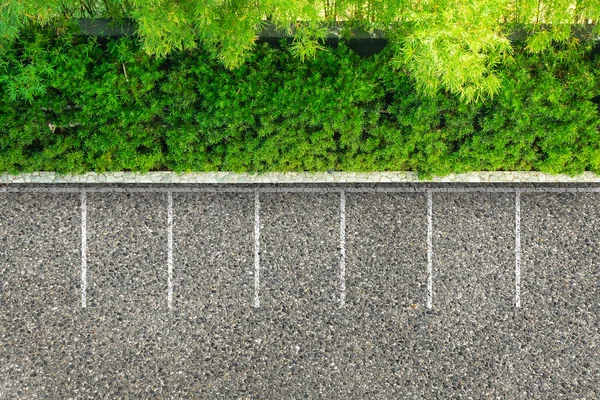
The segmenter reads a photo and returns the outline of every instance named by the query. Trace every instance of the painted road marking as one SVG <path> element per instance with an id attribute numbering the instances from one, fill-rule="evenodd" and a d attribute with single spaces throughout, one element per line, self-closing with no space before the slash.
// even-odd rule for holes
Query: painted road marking
<path id="1" fill-rule="evenodd" d="M 81 270 L 81 300 L 82 308 L 85 308 L 87 303 L 86 293 L 87 289 L 87 245 L 86 241 L 87 231 L 87 214 L 86 193 L 85 189 L 81 191 L 81 255 L 82 259 Z"/>
<path id="2" fill-rule="evenodd" d="M 521 279 L 521 253 L 520 230 L 520 191 L 516 191 L 515 202 L 516 209 L 515 218 L 515 299 L 516 307 L 521 307 L 520 291 Z"/>
<path id="3" fill-rule="evenodd" d="M 168 193 L 168 249 L 167 268 L 168 300 L 168 308 L 172 310 L 173 290 L 173 284 L 172 280 L 173 274 L 173 204 L 172 193 L 170 190 Z"/>
<path id="4" fill-rule="evenodd" d="M 428 262 L 427 266 L 428 274 L 428 280 L 427 285 L 428 289 L 427 302 L 427 308 L 432 309 L 433 289 L 433 267 L 432 263 L 433 253 L 432 234 L 433 230 L 432 223 L 432 192 L 427 190 L 427 219 L 428 223 L 427 234 L 427 256 Z"/>
<path id="5" fill-rule="evenodd" d="M 345 250 L 346 236 L 346 199 L 345 192 L 341 190 L 340 195 L 340 276 L 340 306 L 345 308 L 346 287 L 346 281 L 345 277 L 346 273 L 346 254 Z"/>
<path id="6" fill-rule="evenodd" d="M 254 301 L 254 305 L 257 309 L 260 305 L 259 294 L 259 288 L 260 282 L 259 278 L 260 268 L 259 258 L 260 222 L 260 217 L 259 213 L 260 209 L 260 204 L 259 193 L 257 190 L 255 193 L 255 213 L 254 234 L 255 238 L 254 245 L 254 286 L 255 292 Z"/>
<path id="7" fill-rule="evenodd" d="M 259 253 L 260 231 L 260 211 L 259 193 L 283 192 L 300 193 L 323 193 L 340 192 L 340 288 L 341 293 L 340 300 L 341 307 L 345 306 L 346 289 L 345 274 L 345 192 L 362 193 L 379 193 L 426 192 L 428 207 L 427 211 L 428 225 L 427 245 L 428 249 L 428 288 L 427 307 L 432 309 L 433 291 L 432 196 L 432 192 L 461 193 L 471 192 L 494 193 L 515 193 L 516 210 L 515 217 L 515 303 L 516 307 L 521 307 L 520 289 L 521 285 L 521 254 L 520 231 L 520 193 L 600 193 L 600 187 L 584 188 L 484 188 L 480 187 L 466 188 L 387 188 L 383 187 L 365 188 L 346 188 L 340 191 L 339 188 L 326 187 L 296 188 L 292 187 L 280 188 L 125 188 L 36 188 L 0 187 L 1 192 L 81 193 L 82 231 L 81 253 L 82 257 L 81 272 L 81 297 L 82 309 L 87 306 L 87 209 L 86 198 L 87 192 L 94 192 L 159 193 L 166 192 L 168 197 L 168 306 L 172 309 L 173 271 L 172 249 L 173 243 L 172 222 L 172 192 L 186 193 L 203 192 L 223 192 L 240 193 L 255 192 L 255 244 L 254 248 L 255 272 L 255 307 L 259 307 L 260 263 Z"/>

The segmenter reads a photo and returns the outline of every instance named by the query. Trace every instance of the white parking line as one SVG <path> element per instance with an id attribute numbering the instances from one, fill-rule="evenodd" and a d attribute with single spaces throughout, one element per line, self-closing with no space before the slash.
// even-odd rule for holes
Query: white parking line
<path id="1" fill-rule="evenodd" d="M 343 307 L 345 306 L 346 289 L 346 282 L 345 278 L 346 272 L 346 254 L 345 250 L 346 234 L 346 199 L 345 192 L 341 190 L 340 195 L 340 272 L 341 276 L 340 287 L 341 292 L 340 295 L 340 306 Z"/>
<path id="2" fill-rule="evenodd" d="M 432 259 L 433 255 L 432 236 L 432 192 L 427 190 L 427 219 L 428 223 L 427 238 L 427 256 L 428 262 L 427 266 L 428 272 L 428 284 L 427 282 L 428 289 L 427 304 L 427 308 L 432 309 L 433 289 L 433 272 Z"/>
<path id="3" fill-rule="evenodd" d="M 87 245 L 86 241 L 87 231 L 87 212 L 86 195 L 86 191 L 82 189 L 81 196 L 81 255 L 82 259 L 81 270 L 81 300 L 82 308 L 85 308 L 87 303 L 86 293 L 87 287 Z"/>
<path id="4" fill-rule="evenodd" d="M 255 238 L 254 249 L 254 284 L 255 290 L 254 301 L 254 305 L 257 309 L 260 305 L 259 294 L 259 286 L 260 282 L 259 277 L 260 268 L 259 255 L 260 224 L 260 217 L 259 212 L 260 210 L 259 193 L 257 190 L 255 193 L 255 213 L 254 234 Z"/>
<path id="5" fill-rule="evenodd" d="M 516 307 L 521 307 L 520 289 L 521 281 L 521 252 L 520 229 L 520 191 L 517 191 L 515 198 L 516 205 L 515 222 L 515 292 L 516 290 L 515 299 Z"/>
<path id="6" fill-rule="evenodd" d="M 81 193 L 81 199 L 81 304 L 84 309 L 87 303 L 87 192 L 168 193 L 168 307 L 172 309 L 173 281 L 173 233 L 172 192 L 192 193 L 196 192 L 219 193 L 223 192 L 238 193 L 255 192 L 255 212 L 254 279 L 255 293 L 253 306 L 260 307 L 259 291 L 260 281 L 260 205 L 259 194 L 275 192 L 306 193 L 340 193 L 340 306 L 345 307 L 346 289 L 345 275 L 346 271 L 345 232 L 346 228 L 345 208 L 346 192 L 357 193 L 378 193 L 427 192 L 427 217 L 428 221 L 427 240 L 427 256 L 428 284 L 427 307 L 432 309 L 433 295 L 433 251 L 432 234 L 433 230 L 432 209 L 432 192 L 459 193 L 471 192 L 492 193 L 515 193 L 515 306 L 521 308 L 521 260 L 520 205 L 521 193 L 600 193 L 600 187 L 534 188 L 498 188 L 476 187 L 461 188 L 453 187 L 446 188 L 442 187 L 421 188 L 383 187 L 345 188 L 341 190 L 337 187 L 298 187 L 221 188 L 209 187 L 187 188 L 125 188 L 115 187 L 85 188 L 73 187 L 61 188 L 43 187 L 39 188 L 1 187 L 0 192 Z"/>
<path id="7" fill-rule="evenodd" d="M 168 191 L 168 249 L 167 268 L 168 298 L 168 308 L 171 309 L 172 308 L 173 286 L 172 278 L 173 274 L 173 205 L 172 192 Z"/>

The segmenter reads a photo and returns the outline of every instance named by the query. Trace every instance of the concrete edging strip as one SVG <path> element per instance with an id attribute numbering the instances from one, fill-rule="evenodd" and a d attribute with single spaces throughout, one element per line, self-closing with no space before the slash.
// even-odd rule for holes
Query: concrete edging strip
<path id="1" fill-rule="evenodd" d="M 22 173 L 15 175 L 4 173 L 0 175 L 0 184 L 21 183 L 213 183 L 226 184 L 241 183 L 245 184 L 252 183 L 373 183 L 396 182 L 507 182 L 511 183 L 524 182 L 600 182 L 600 176 L 588 171 L 576 176 L 561 174 L 557 175 L 530 171 L 480 171 L 456 174 L 451 174 L 441 177 L 437 176 L 430 180 L 419 180 L 415 172 L 392 171 L 376 172 L 282 172 L 256 173 L 208 172 L 194 172 L 177 174 L 171 171 L 153 171 L 144 174 L 137 172 L 115 172 L 99 173 L 91 172 L 80 175 L 72 174 L 61 175 L 54 172 L 44 172 Z"/>

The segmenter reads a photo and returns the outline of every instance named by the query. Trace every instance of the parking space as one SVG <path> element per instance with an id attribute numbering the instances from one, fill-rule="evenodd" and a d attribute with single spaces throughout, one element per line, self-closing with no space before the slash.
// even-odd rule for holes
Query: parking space
<path id="1" fill-rule="evenodd" d="M 600 223 L 600 193 L 536 193 L 522 195 L 522 210 L 527 210 L 522 216 L 522 309 L 515 330 L 515 341 L 521 346 L 515 357 L 518 366 L 517 373 L 521 377 L 523 390 L 541 397 L 568 398 L 594 398 L 599 396 L 600 366 Z"/>
<path id="2" fill-rule="evenodd" d="M 168 252 L 167 239 L 167 195 L 162 193 L 100 193 L 88 192 L 85 199 L 87 288 L 86 307 L 79 310 L 76 329 L 83 346 L 76 351 L 75 372 L 80 376 L 92 379 L 82 379 L 77 389 L 81 395 L 117 398 L 126 396 L 139 397 L 153 397 L 161 385 L 159 372 L 168 350 L 166 346 L 166 332 L 168 317 L 168 278 L 166 264 Z"/>
<path id="3" fill-rule="evenodd" d="M 499 189 L 445 190 L 376 186 L 366 189 L 350 186 L 221 189 L 148 187 L 138 191 L 94 187 L 0 192 L 0 373 L 0 398 L 83 397 L 138 397 L 265 398 L 299 397 L 352 398 L 437 398 L 441 396 L 499 398 L 595 398 L 598 394 L 595 383 L 600 379 L 599 340 L 600 292 L 599 193 L 551 188 Z"/>
<path id="4" fill-rule="evenodd" d="M 75 315 L 80 307 L 80 246 L 77 228 L 79 224 L 79 196 L 47 193 L 1 193 L 0 198 L 0 398 L 21 398 L 66 397 L 69 392 L 67 381 L 74 362 L 74 354 L 79 344 Z"/>

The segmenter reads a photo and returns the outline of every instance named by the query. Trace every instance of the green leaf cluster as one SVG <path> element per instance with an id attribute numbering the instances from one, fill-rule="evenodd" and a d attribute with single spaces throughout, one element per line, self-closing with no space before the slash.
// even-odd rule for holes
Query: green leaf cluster
<path id="1" fill-rule="evenodd" d="M 248 60 L 237 69 L 227 69 L 203 47 L 192 52 L 180 51 L 162 59 L 147 55 L 139 38 L 98 41 L 92 38 L 59 36 L 38 26 L 3 49 L 0 79 L 0 172 L 56 171 L 63 173 L 166 170 L 181 171 L 375 171 L 394 170 L 417 171 L 421 178 L 475 170 L 536 170 L 554 173 L 600 172 L 600 113 L 600 59 L 582 48 L 556 43 L 550 48 L 531 55 L 525 42 L 515 46 L 514 64 L 498 66 L 499 90 L 493 100 L 484 104 L 467 103 L 447 89 L 427 96 L 418 91 L 410 73 L 392 66 L 396 51 L 392 46 L 371 58 L 361 58 L 343 45 L 318 52 L 303 62 L 293 56 L 294 44 L 282 42 L 281 49 L 262 44 L 249 54 Z"/>

